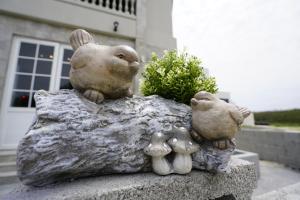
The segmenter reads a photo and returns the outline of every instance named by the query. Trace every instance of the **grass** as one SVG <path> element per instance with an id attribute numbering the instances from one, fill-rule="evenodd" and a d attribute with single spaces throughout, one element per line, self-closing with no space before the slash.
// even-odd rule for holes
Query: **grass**
<path id="1" fill-rule="evenodd" d="M 285 124 L 275 123 L 273 124 L 272 124 L 264 126 L 254 126 L 242 125 L 242 128 L 259 129 L 266 128 L 270 127 L 268 128 L 277 128 L 287 130 L 300 132 L 300 125 L 290 124 Z"/>
<path id="2" fill-rule="evenodd" d="M 293 109 L 291 110 L 272 111 L 260 112 L 255 112 L 254 115 L 256 123 L 257 124 L 267 124 L 272 127 L 280 128 L 289 130 L 300 131 L 300 109 Z"/>
<path id="3" fill-rule="evenodd" d="M 272 123 L 271 126 L 279 128 L 282 128 L 296 131 L 300 131 L 300 123 L 296 124 L 298 123 Z"/>
<path id="4" fill-rule="evenodd" d="M 282 125 L 280 124 L 285 124 L 289 126 L 299 126 L 300 124 L 300 109 L 294 109 L 290 110 L 274 111 L 260 112 L 256 112 L 254 113 L 255 121 L 259 123 L 263 123 L 261 122 L 272 124 L 277 124 Z"/>

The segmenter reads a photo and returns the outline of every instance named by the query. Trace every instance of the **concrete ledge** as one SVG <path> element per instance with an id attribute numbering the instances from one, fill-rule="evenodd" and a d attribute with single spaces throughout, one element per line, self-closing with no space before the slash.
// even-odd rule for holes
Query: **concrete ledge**
<path id="1" fill-rule="evenodd" d="M 260 174 L 259 157 L 257 153 L 250 152 L 237 149 L 236 149 L 233 154 L 232 156 L 235 158 L 245 160 L 251 162 L 253 162 L 255 164 L 256 168 L 256 174 L 258 179 L 260 175 Z"/>
<path id="2" fill-rule="evenodd" d="M 265 160 L 277 162 L 288 166 L 296 169 L 300 169 L 300 158 L 299 154 L 300 150 L 300 132 L 286 131 L 282 129 L 260 128 L 243 128 L 236 138 L 237 142 L 237 148 L 240 149 L 257 153 L 259 154 L 260 159 Z"/>
<path id="3" fill-rule="evenodd" d="M 22 185 L 18 185 L 14 190 L 4 196 L 4 200 L 20 199 L 24 200 L 35 199 L 44 200 L 49 199 L 53 200 L 72 199 L 98 199 L 102 200 L 107 199 L 111 200 L 130 199 L 156 200 L 157 199 L 164 200 L 201 199 L 214 199 L 223 197 L 228 199 L 228 196 L 233 196 L 237 199 L 251 199 L 252 192 L 256 185 L 255 165 L 246 161 L 237 159 L 232 159 L 230 163 L 232 171 L 228 174 L 211 174 L 206 172 L 194 171 L 188 175 L 181 175 L 159 176 L 152 173 L 145 173 L 125 175 L 113 175 L 82 179 L 71 182 L 58 184 L 40 188 L 35 188 Z"/>

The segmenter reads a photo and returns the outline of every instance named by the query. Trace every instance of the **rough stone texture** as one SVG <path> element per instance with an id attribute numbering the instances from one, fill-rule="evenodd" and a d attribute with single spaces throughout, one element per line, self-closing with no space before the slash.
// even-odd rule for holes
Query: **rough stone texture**
<path id="1" fill-rule="evenodd" d="M 149 157 L 144 154 L 143 150 L 149 143 L 151 135 L 155 132 L 171 130 L 171 125 L 175 124 L 190 128 L 190 108 L 186 105 L 167 100 L 157 96 L 127 98 L 115 100 L 108 100 L 98 105 L 89 101 L 75 91 L 66 90 L 62 90 L 56 93 L 48 93 L 44 91 L 37 92 L 35 97 L 36 103 L 36 111 L 37 119 L 24 138 L 20 141 L 17 152 L 17 161 L 18 175 L 21 181 L 26 184 L 38 185 L 42 185 L 63 179 L 73 178 L 99 174 L 118 173 L 128 173 L 142 171 L 149 171 L 150 161 Z"/>
<path id="2" fill-rule="evenodd" d="M 70 199 L 74 200 L 78 199 L 98 199 L 102 200 L 106 199 L 113 200 L 128 199 L 155 200 L 159 199 L 163 200 L 167 200 L 171 199 L 176 200 L 188 199 L 190 200 L 213 199 L 232 194 L 237 200 L 250 199 L 252 192 L 256 185 L 255 165 L 243 160 L 236 159 L 232 159 L 230 163 L 232 170 L 229 174 L 220 174 L 214 175 L 207 172 L 193 171 L 187 175 L 178 175 L 160 176 L 150 173 L 145 173 L 126 175 L 113 175 L 84 179 L 68 183 L 64 183 L 40 188 L 29 187 L 21 184 L 11 192 L 4 196 L 4 200 L 22 199 L 24 200 L 35 199 L 44 200 L 48 199 L 55 200 Z"/>
<path id="3" fill-rule="evenodd" d="M 226 172 L 224 173 L 229 173 L 231 169 L 230 168 L 228 164 L 230 160 L 230 158 L 233 153 L 235 149 L 235 145 L 229 145 L 227 149 L 221 150 L 214 147 L 213 146 L 213 141 L 206 141 L 200 144 L 200 151 L 195 152 L 192 156 L 193 164 L 193 168 L 197 169 L 206 170 L 216 173 L 221 173 Z"/>
<path id="4" fill-rule="evenodd" d="M 243 128 L 240 134 L 238 134 L 236 138 L 237 142 L 237 147 L 240 149 L 257 153 L 259 154 L 260 159 L 265 160 L 273 161 L 284 164 L 293 168 L 300 169 L 300 158 L 299 154 L 300 150 L 300 132 L 287 131 L 283 129 L 267 128 L 262 128 L 256 127 L 258 128 Z"/>
<path id="5" fill-rule="evenodd" d="M 115 173 L 128 173 L 150 171 L 150 158 L 144 154 L 143 150 L 149 143 L 153 132 L 164 132 L 171 135 L 170 131 L 172 125 L 182 126 L 191 129 L 191 111 L 189 106 L 164 99 L 158 96 L 125 98 L 116 100 L 106 100 L 98 105 L 85 99 L 82 95 L 73 90 L 62 90 L 55 93 L 48 93 L 44 91 L 38 91 L 35 96 L 36 104 L 36 120 L 19 144 L 17 152 L 17 166 L 19 179 L 25 184 L 39 186 L 58 181 L 88 176 Z M 209 141 L 201 145 L 201 150 L 193 154 L 193 168 L 217 172 L 229 172 L 228 162 L 235 147 L 223 151 L 213 148 Z"/>
<path id="6" fill-rule="evenodd" d="M 254 163 L 256 167 L 256 170 L 257 178 L 261 177 L 260 176 L 260 172 L 259 159 L 259 155 L 256 153 L 245 151 L 237 149 L 236 149 L 233 154 L 232 156 L 235 158 L 242 159 L 247 161 L 252 162 Z"/>

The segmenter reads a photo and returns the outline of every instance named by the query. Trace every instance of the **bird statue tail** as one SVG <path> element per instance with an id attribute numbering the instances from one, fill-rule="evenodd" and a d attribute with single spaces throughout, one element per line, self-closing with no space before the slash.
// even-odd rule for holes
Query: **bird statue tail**
<path id="1" fill-rule="evenodd" d="M 79 47 L 89 43 L 94 43 L 94 38 L 86 31 L 82 29 L 75 29 L 71 34 L 69 39 L 70 41 L 70 43 L 74 51 L 79 48 Z"/>
<path id="2" fill-rule="evenodd" d="M 246 108 L 242 107 L 238 107 L 239 110 L 242 114 L 244 119 L 248 117 L 251 113 L 251 111 L 250 111 Z"/>

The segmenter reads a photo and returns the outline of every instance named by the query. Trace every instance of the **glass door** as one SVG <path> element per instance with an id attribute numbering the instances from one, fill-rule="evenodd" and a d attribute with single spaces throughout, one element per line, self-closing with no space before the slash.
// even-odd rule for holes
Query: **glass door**
<path id="1" fill-rule="evenodd" d="M 69 81 L 70 59 L 73 53 L 71 47 L 60 43 L 16 37 L 13 42 L 9 66 L 8 67 L 7 78 L 3 95 L 0 124 L 0 148 L 15 148 L 17 145 L 19 140 L 24 136 L 34 117 L 35 111 L 35 102 L 33 97 L 36 91 L 42 89 L 48 91 L 53 91 L 61 89 L 71 89 L 72 87 Z"/>

